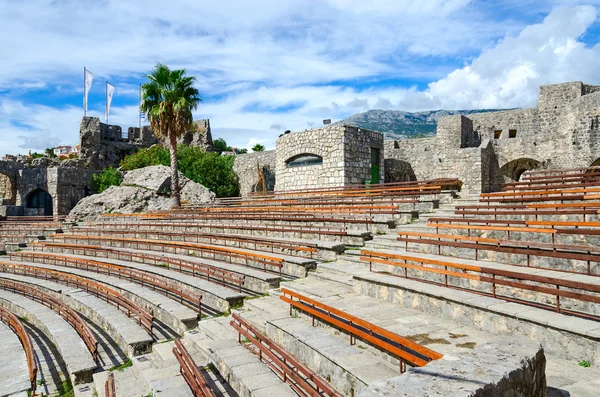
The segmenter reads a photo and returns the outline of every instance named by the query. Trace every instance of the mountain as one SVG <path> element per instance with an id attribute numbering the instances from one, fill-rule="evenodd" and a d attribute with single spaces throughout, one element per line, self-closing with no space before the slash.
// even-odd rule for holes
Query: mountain
<path id="1" fill-rule="evenodd" d="M 434 136 L 436 132 L 437 122 L 440 117 L 452 115 L 467 115 L 476 113 L 493 112 L 499 110 L 493 109 L 486 109 L 482 110 L 441 110 L 417 112 L 413 113 L 395 110 L 371 110 L 361 113 L 355 114 L 334 124 L 343 124 L 371 130 L 385 133 L 385 139 L 401 139 L 416 138 L 430 136 Z"/>

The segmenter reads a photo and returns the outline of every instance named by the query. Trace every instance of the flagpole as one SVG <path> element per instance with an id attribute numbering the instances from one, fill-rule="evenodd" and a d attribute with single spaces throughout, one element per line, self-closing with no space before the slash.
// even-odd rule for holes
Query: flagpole
<path id="1" fill-rule="evenodd" d="M 108 83 L 106 80 L 105 91 L 105 103 L 106 101 L 105 110 L 105 121 L 107 125 L 108 123 Z"/>
<path id="2" fill-rule="evenodd" d="M 141 102 L 142 90 L 142 86 L 140 83 L 139 88 L 139 102 L 137 116 L 138 114 L 139 127 L 140 133 L 141 135 Z"/>
<path id="3" fill-rule="evenodd" d="M 86 80 L 86 68 L 84 65 L 84 77 L 83 81 L 84 91 L 83 105 L 84 109 L 84 117 L 86 117 Z"/>

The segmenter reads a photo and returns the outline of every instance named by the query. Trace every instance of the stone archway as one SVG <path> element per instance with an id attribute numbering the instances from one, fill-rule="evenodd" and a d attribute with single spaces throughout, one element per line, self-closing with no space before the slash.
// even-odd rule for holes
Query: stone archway
<path id="1" fill-rule="evenodd" d="M 520 180 L 522 174 L 527 171 L 539 168 L 543 164 L 539 161 L 534 159 L 528 158 L 520 158 L 509 162 L 505 164 L 500 168 L 500 172 L 505 181 L 510 182 L 514 182 Z"/>
<path id="2" fill-rule="evenodd" d="M 25 201 L 25 209 L 26 215 L 30 215 L 53 216 L 53 201 L 52 196 L 45 190 L 41 189 L 37 189 L 27 194 Z"/>

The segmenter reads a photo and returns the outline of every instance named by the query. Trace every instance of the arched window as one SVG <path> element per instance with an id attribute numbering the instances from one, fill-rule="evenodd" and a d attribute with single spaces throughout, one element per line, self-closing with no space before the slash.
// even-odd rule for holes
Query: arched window
<path id="1" fill-rule="evenodd" d="M 305 153 L 306 154 L 300 154 L 292 157 L 285 162 L 288 167 L 293 167 L 313 165 L 323 164 L 323 158 L 317 155 Z"/>

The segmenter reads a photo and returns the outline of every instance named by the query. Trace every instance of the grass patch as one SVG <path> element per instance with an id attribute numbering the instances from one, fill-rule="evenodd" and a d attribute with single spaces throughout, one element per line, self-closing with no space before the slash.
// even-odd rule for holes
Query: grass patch
<path id="1" fill-rule="evenodd" d="M 70 380 L 66 380 L 59 386 L 58 390 L 58 394 L 59 393 L 57 397 L 75 397 L 73 386 Z"/>
<path id="2" fill-rule="evenodd" d="M 22 316 L 19 318 L 23 321 L 24 321 L 28 322 L 29 320 L 27 316 Z"/>
<path id="3" fill-rule="evenodd" d="M 169 268 L 169 265 L 166 263 L 158 263 L 157 266 L 165 268 Z"/>
<path id="4" fill-rule="evenodd" d="M 109 371 L 122 371 L 127 368 L 132 366 L 132 361 L 130 358 L 126 360 L 126 361 L 119 365 L 114 366 L 109 369 Z"/>
<path id="5" fill-rule="evenodd" d="M 464 343 L 456 344 L 456 346 L 460 348 L 464 348 L 473 349 L 476 345 L 476 343 L 474 342 L 466 342 Z"/>
<path id="6" fill-rule="evenodd" d="M 586 360 L 582 360 L 577 364 L 580 366 L 586 368 L 588 368 L 592 365 Z"/>

